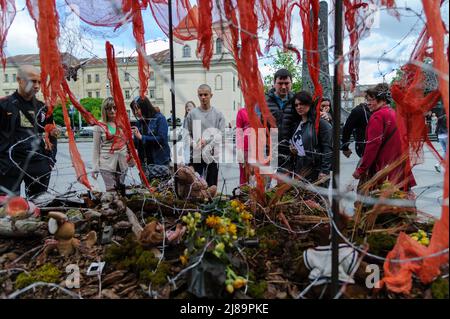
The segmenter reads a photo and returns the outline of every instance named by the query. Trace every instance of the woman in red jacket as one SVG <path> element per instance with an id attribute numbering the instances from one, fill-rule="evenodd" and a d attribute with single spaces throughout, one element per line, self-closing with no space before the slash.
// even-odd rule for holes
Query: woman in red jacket
<path id="1" fill-rule="evenodd" d="M 354 179 L 359 179 L 363 177 L 367 180 L 374 176 L 379 171 L 394 163 L 406 155 L 407 150 L 402 147 L 401 138 L 400 134 L 397 128 L 395 111 L 387 105 L 390 103 L 390 97 L 389 86 L 384 83 L 377 85 L 366 92 L 367 103 L 372 115 L 369 120 L 366 130 L 366 145 L 364 153 L 359 166 L 353 174 Z M 416 185 L 414 177 L 412 174 L 409 162 L 409 158 L 405 156 L 405 161 L 389 171 L 384 178 L 379 181 L 380 184 L 387 180 L 394 184 L 398 184 L 407 190 Z"/>

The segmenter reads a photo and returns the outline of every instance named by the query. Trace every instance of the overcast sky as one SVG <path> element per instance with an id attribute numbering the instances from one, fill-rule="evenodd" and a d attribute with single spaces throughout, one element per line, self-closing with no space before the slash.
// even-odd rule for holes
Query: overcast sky
<path id="1" fill-rule="evenodd" d="M 382 81 L 384 76 L 389 81 L 395 73 L 393 72 L 408 59 L 419 33 L 423 27 L 424 16 L 420 0 L 397 0 L 397 5 L 401 14 L 400 22 L 384 10 L 380 10 L 375 16 L 375 26 L 368 37 L 360 41 L 360 84 L 370 84 Z M 114 32 L 109 28 L 90 28 L 93 32 L 87 33 L 83 31 L 83 41 L 77 41 L 77 48 L 74 53 L 79 57 L 91 57 L 96 56 L 105 57 L 104 41 L 109 38 L 115 47 L 117 56 L 133 54 L 134 47 L 131 26 L 125 26 Z M 25 7 L 25 0 L 17 0 L 16 5 L 18 12 L 8 34 L 6 46 L 6 52 L 8 56 L 20 54 L 38 53 L 34 25 Z M 165 36 L 159 29 L 147 9 L 144 15 L 146 33 L 147 53 L 157 52 L 168 48 L 168 42 Z M 68 11 L 62 0 L 58 0 L 61 19 L 67 19 L 65 23 L 69 30 L 79 30 L 80 23 L 76 17 Z M 301 27 L 298 14 L 294 14 L 294 18 L 292 26 L 292 43 L 299 48 L 302 47 Z M 263 76 L 269 73 L 270 58 L 261 59 L 260 67 Z M 445 23 L 448 27 L 448 0 L 447 0 L 442 11 Z M 348 52 L 348 41 L 347 36 L 344 45 L 344 52 Z M 333 22 L 330 18 L 329 25 L 329 34 L 333 33 L 332 26 Z M 333 40 L 331 34 L 329 39 L 331 47 Z M 264 34 L 262 34 L 261 44 L 264 44 Z M 86 26 L 81 22 L 82 30 Z M 330 50 L 330 57 L 334 54 Z M 332 64 L 329 69 L 332 73 Z M 404 10 L 405 6 L 410 10 Z M 382 61 L 378 63 L 381 57 Z"/>

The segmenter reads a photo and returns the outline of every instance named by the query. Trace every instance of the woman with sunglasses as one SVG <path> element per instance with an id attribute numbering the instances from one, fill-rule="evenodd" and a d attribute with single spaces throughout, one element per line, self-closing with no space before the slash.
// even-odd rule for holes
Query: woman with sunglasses
<path id="1" fill-rule="evenodd" d="M 136 126 L 132 127 L 134 136 L 137 141 L 139 155 L 141 162 L 147 166 L 159 167 L 164 173 L 168 172 L 168 167 L 171 161 L 170 148 L 168 142 L 168 126 L 166 118 L 159 112 L 155 108 L 148 99 L 147 97 L 142 98 L 138 97 L 133 100 L 130 106 L 134 115 L 138 121 Z"/>
<path id="2" fill-rule="evenodd" d="M 94 179 L 98 179 L 98 174 L 100 173 L 105 183 L 106 191 L 123 190 L 125 189 L 124 183 L 128 167 L 133 165 L 132 161 L 129 161 L 130 157 L 122 130 L 116 126 L 115 120 L 116 118 L 116 107 L 112 97 L 108 97 L 103 102 L 101 108 L 102 120 L 106 127 L 98 125 L 94 127 L 93 140 L 93 164 L 94 168 L 91 175 Z"/>

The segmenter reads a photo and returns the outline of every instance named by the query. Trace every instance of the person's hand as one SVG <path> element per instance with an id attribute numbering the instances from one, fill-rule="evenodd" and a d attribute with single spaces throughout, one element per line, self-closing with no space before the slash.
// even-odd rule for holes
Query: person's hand
<path id="1" fill-rule="evenodd" d="M 133 126 L 132 128 L 132 132 L 135 137 L 140 140 L 142 140 L 142 136 L 137 127 Z"/>
<path id="2" fill-rule="evenodd" d="M 325 120 L 330 121 L 331 119 L 331 117 L 329 113 L 321 111 L 320 113 L 320 117 Z"/>
<path id="3" fill-rule="evenodd" d="M 350 149 L 346 149 L 348 150 L 343 150 L 343 154 L 348 158 L 351 156 L 352 152 Z"/>
<path id="4" fill-rule="evenodd" d="M 319 173 L 318 177 L 318 181 L 319 180 L 325 179 L 329 177 L 329 174 L 321 173 Z"/>
<path id="5" fill-rule="evenodd" d="M 356 179 L 357 179 L 357 180 L 361 178 L 361 174 L 357 171 L 355 171 L 352 176 Z"/>
<path id="6" fill-rule="evenodd" d="M 91 172 L 92 179 L 93 178 L 96 180 L 98 177 L 98 172 L 93 172 L 95 171 Z"/>
<path id="7" fill-rule="evenodd" d="M 292 144 L 289 146 L 291 153 L 296 154 L 298 153 L 297 149 Z"/>

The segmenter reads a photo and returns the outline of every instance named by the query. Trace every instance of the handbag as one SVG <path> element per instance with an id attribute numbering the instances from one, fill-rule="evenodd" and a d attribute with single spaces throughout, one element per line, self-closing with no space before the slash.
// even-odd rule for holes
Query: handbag
<path id="1" fill-rule="evenodd" d="M 162 179 L 167 178 L 171 176 L 169 168 L 167 165 L 166 165 L 147 164 L 144 169 L 145 174 L 148 180 L 149 179 Z"/>

